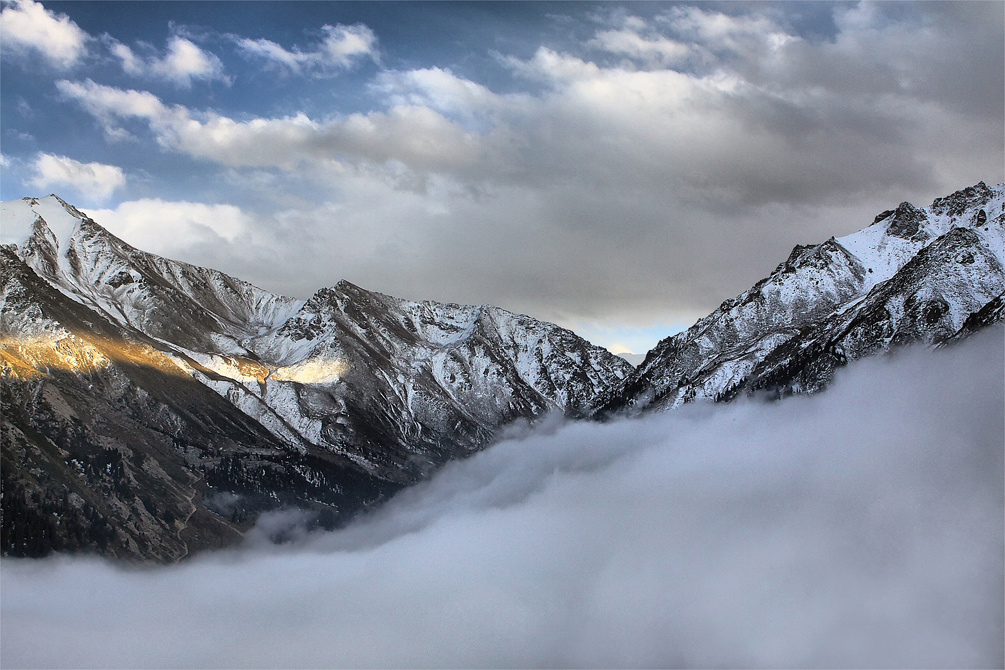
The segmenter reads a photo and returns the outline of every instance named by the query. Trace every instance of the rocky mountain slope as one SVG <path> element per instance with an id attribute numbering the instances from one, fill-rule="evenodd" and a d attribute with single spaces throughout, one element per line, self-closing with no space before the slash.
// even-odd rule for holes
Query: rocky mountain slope
<path id="1" fill-rule="evenodd" d="M 835 369 L 853 360 L 903 344 L 918 342 L 933 345 L 958 339 L 1001 318 L 1005 286 L 1005 184 L 991 188 L 981 182 L 919 209 L 906 202 L 877 216 L 873 224 L 856 233 L 808 247 L 798 246 L 771 274 L 682 333 L 661 341 L 627 381 L 600 405 L 599 415 L 669 409 L 694 400 L 729 400 L 742 393 L 765 391 L 778 395 L 818 391 L 830 381 Z"/>
<path id="2" fill-rule="evenodd" d="M 0 248 L 0 297 L 3 301 L 0 402 L 3 550 L 11 555 L 43 555 L 53 550 L 88 550 L 119 557 L 177 560 L 194 548 L 223 545 L 236 540 L 258 511 L 282 505 L 313 506 L 317 511 L 355 509 L 390 492 L 388 484 L 318 447 L 293 449 L 186 372 L 151 339 L 115 325 L 72 300 L 36 275 L 9 248 Z"/>
<path id="3" fill-rule="evenodd" d="M 284 506 L 313 509 L 321 521 L 329 524 L 422 477 L 438 465 L 484 447 L 504 424 L 553 412 L 575 417 L 590 414 L 594 401 L 631 372 L 629 363 L 557 326 L 495 308 L 399 300 L 343 282 L 304 301 L 273 295 L 223 273 L 165 259 L 133 248 L 66 203 L 52 196 L 3 203 L 0 371 L 3 376 L 3 549 L 13 555 L 80 548 L 171 561 L 193 548 L 232 541 L 263 510 Z"/>
<path id="4" fill-rule="evenodd" d="M 670 409 L 695 400 L 726 401 L 756 391 L 778 396 L 819 391 L 847 362 L 909 343 L 949 345 L 1005 317 L 1005 184 L 991 188 L 982 182 L 919 209 L 906 202 L 855 234 L 796 249 L 771 274 L 688 329 L 659 343 L 637 368 L 557 326 L 493 307 L 404 301 L 341 282 L 302 300 L 275 295 L 219 272 L 169 260 L 131 247 L 55 196 L 3 203 L 0 234 L 0 474 L 2 478 L 2 552 L 28 557 L 56 551 L 87 551 L 133 559 L 175 561 L 197 550 L 234 543 L 266 510 L 297 508 L 307 523 L 330 528 L 447 462 L 483 448 L 510 422 L 556 412 L 571 418 L 602 417 Z"/>

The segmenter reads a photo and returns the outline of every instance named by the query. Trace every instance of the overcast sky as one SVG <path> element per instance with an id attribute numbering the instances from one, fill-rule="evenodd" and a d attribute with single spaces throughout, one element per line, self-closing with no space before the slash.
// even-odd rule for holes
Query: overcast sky
<path id="1" fill-rule="evenodd" d="M 796 243 L 814 243 L 859 229 L 904 199 L 922 205 L 972 183 L 1005 181 L 1004 3 L 420 3 L 324 3 L 28 2 L 2 3 L 2 199 L 56 192 L 127 241 L 146 250 L 229 272 L 272 291 L 303 297 L 342 279 L 403 298 L 492 304 L 563 324 L 602 345 L 641 352 L 768 274 Z"/>

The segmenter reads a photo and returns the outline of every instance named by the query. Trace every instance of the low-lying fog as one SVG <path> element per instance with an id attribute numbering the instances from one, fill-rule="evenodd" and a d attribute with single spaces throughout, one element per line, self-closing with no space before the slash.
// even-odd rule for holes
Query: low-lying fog
<path id="1" fill-rule="evenodd" d="M 693 406 L 668 414 L 604 424 L 553 425 L 509 439 L 464 462 L 455 463 L 348 529 L 277 548 L 252 538 L 243 550 L 210 555 L 170 568 L 128 570 L 97 560 L 2 561 L 2 666 L 13 667 L 542 666 L 1000 667 L 1004 660 L 1003 458 L 1005 422 L 1003 330 L 997 329 L 958 347 L 936 351 L 912 350 L 855 364 L 826 393 L 771 403 L 753 399 L 725 406 Z"/>

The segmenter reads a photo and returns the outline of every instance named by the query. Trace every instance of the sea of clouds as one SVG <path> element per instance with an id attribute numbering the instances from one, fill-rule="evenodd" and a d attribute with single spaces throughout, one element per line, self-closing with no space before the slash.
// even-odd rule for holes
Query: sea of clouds
<path id="1" fill-rule="evenodd" d="M 842 372 L 828 392 L 771 403 L 757 398 L 720 406 L 690 406 L 672 413 L 602 424 L 556 423 L 520 433 L 402 493 L 377 512 L 341 531 L 308 535 L 282 547 L 269 544 L 259 530 L 238 550 L 200 556 L 174 567 L 131 569 L 92 559 L 2 560 L 2 667 L 565 667 L 1001 667 L 1005 656 L 1005 485 L 1005 355 L 1001 328 L 952 348 L 904 351 L 860 362 Z"/>

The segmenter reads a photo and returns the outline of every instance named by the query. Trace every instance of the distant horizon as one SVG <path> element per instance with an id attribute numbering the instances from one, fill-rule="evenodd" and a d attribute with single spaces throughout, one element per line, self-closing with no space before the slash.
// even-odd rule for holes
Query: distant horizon
<path id="1" fill-rule="evenodd" d="M 403 299 L 493 305 L 561 325 L 604 347 L 641 354 L 768 274 L 796 244 L 814 244 L 865 228 L 876 214 L 906 200 L 920 207 L 978 181 L 1005 182 L 1005 90 L 989 83 L 1005 79 L 1004 3 L 482 3 L 296 3 L 46 2 L 4 1 L 0 91 L 3 107 L 2 197 L 54 192 L 132 245 L 149 252 L 226 272 L 275 293 L 303 297 L 340 279 Z"/>

